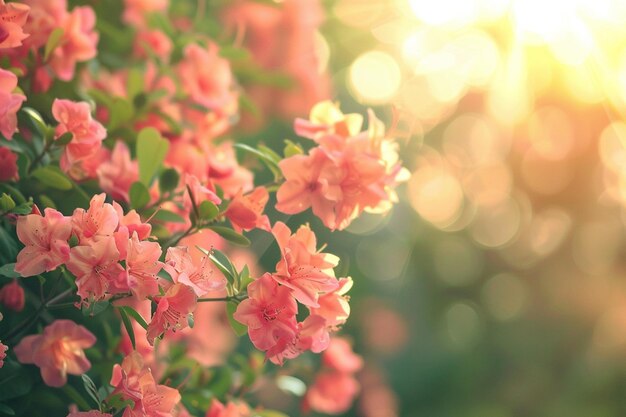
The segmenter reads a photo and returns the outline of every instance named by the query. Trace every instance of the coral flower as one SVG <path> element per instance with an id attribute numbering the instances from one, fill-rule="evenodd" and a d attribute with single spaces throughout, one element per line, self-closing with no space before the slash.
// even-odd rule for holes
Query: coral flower
<path id="1" fill-rule="evenodd" d="M 163 12 L 167 10 L 169 4 L 169 0 L 124 0 L 124 7 L 123 20 L 127 23 L 138 26 L 143 26 L 145 22 L 146 16 L 156 12 Z"/>
<path id="2" fill-rule="evenodd" d="M 145 366 L 142 356 L 137 352 L 133 352 L 125 357 L 121 365 L 114 365 L 110 383 L 114 388 L 113 394 L 120 394 L 124 400 L 130 400 L 134 402 L 133 407 L 129 406 L 125 409 L 123 417 L 137 417 L 141 416 L 150 417 L 162 417 L 171 416 L 174 408 L 180 400 L 180 393 L 176 389 L 161 385 L 156 383 L 153 375 L 150 369 Z"/>
<path id="3" fill-rule="evenodd" d="M 283 222 L 277 222 L 272 230 L 281 250 L 282 259 L 276 266 L 277 273 L 272 276 L 276 281 L 291 289 L 295 298 L 302 303 L 310 307 L 319 307 L 318 300 L 320 293 L 334 291 L 339 285 L 332 268 L 337 265 L 338 258 L 330 254 L 316 252 L 316 240 L 315 236 L 308 226 L 301 226 L 294 236 Z"/>
<path id="4" fill-rule="evenodd" d="M 85 245 L 73 247 L 70 252 L 70 258 L 67 264 L 67 269 L 76 276 L 77 293 L 83 300 L 92 299 L 99 300 L 103 299 L 108 292 L 114 293 L 123 291 L 124 288 L 119 289 L 122 291 L 115 291 L 115 287 L 120 286 L 119 282 L 123 279 L 124 269 L 118 262 L 120 257 L 119 252 L 117 249 L 115 239 L 111 236 Z M 114 291 L 109 291 L 111 286 Z"/>
<path id="5" fill-rule="evenodd" d="M 245 195 L 241 192 L 236 195 L 230 203 L 224 215 L 231 221 L 234 231 L 240 232 L 244 230 L 248 231 L 257 228 L 264 230 L 269 231 L 271 227 L 267 216 L 263 215 L 263 211 L 268 201 L 269 197 L 268 191 L 263 187 L 258 187 L 250 193 Z"/>
<path id="6" fill-rule="evenodd" d="M 0 49 L 14 48 L 22 45 L 22 41 L 30 35 L 24 33 L 23 28 L 27 20 L 30 8 L 29 6 L 18 3 L 13 3 L 5 4 L 5 0 L 0 0 Z"/>
<path id="7" fill-rule="evenodd" d="M 17 280 L 13 280 L 12 282 L 0 288 L 0 302 L 8 309 L 18 312 L 22 311 L 24 307 L 25 303 L 25 297 L 24 290 L 19 284 Z"/>
<path id="8" fill-rule="evenodd" d="M 106 194 L 102 193 L 92 197 L 88 211 L 81 208 L 75 209 L 71 218 L 73 230 L 79 239 L 80 244 L 85 244 L 92 240 L 96 240 L 103 237 L 112 236 L 118 226 L 119 220 L 116 210 L 111 204 L 105 202 Z"/>
<path id="9" fill-rule="evenodd" d="M 196 307 L 197 297 L 192 288 L 183 284 L 177 283 L 170 287 L 162 297 L 154 297 L 157 304 L 157 308 L 147 330 L 147 339 L 150 344 L 154 344 L 154 339 L 162 334 L 166 331 L 175 331 L 188 327 L 188 317 L 192 314 Z"/>
<path id="10" fill-rule="evenodd" d="M 4 364 L 4 360 L 6 357 L 6 352 L 8 349 L 9 348 L 0 341 L 0 368 L 2 368 Z"/>
<path id="11" fill-rule="evenodd" d="M 214 398 L 211 403 L 210 408 L 206 411 L 205 417 L 248 417 L 252 414 L 249 406 L 244 403 L 239 403 L 229 402 L 226 404 L 221 403 L 220 401 Z"/>
<path id="12" fill-rule="evenodd" d="M 109 160 L 102 163 L 96 172 L 98 177 L 100 187 L 113 198 L 120 201 L 129 202 L 129 192 L 132 184 L 139 180 L 139 169 L 137 161 L 132 160 L 129 149 L 125 143 L 121 141 L 117 141 L 114 147 Z"/>
<path id="13" fill-rule="evenodd" d="M 129 238 L 126 259 L 126 270 L 128 286 L 131 291 L 142 300 L 146 296 L 158 294 L 158 289 L 157 274 L 162 269 L 162 265 L 159 261 L 162 251 L 160 245 L 156 242 L 140 241 L 136 232 Z"/>
<path id="14" fill-rule="evenodd" d="M 194 262 L 187 246 L 171 247 L 167 250 L 164 268 L 170 275 L 175 282 L 184 284 L 192 288 L 197 296 L 202 296 L 211 291 L 219 291 L 225 289 L 227 282 L 225 278 L 220 274 L 215 274 L 212 264 L 206 255 L 198 262 Z"/>
<path id="15" fill-rule="evenodd" d="M 200 182 L 198 178 L 192 175 L 185 175 L 185 184 L 191 192 L 191 196 L 190 197 L 189 192 L 185 193 L 184 204 L 185 210 L 190 211 L 192 210 L 192 203 L 195 202 L 195 204 L 199 206 L 204 201 L 209 201 L 217 205 L 221 204 L 221 200 L 217 195 L 212 183 L 210 182 L 204 185 Z"/>
<path id="16" fill-rule="evenodd" d="M 363 366 L 363 359 L 358 355 L 354 353 L 350 344 L 346 339 L 338 337 L 333 337 L 327 349 L 323 352 L 322 360 L 323 364 L 328 367 L 337 371 L 347 373 L 354 373 L 360 370 Z"/>
<path id="17" fill-rule="evenodd" d="M 13 134 L 17 131 L 17 118 L 16 114 L 22 104 L 26 99 L 25 95 L 13 93 L 17 86 L 17 79 L 16 75 L 9 71 L 0 68 L 0 133 L 8 140 L 12 139 Z M 0 24 L 0 37 L 2 27 Z"/>
<path id="18" fill-rule="evenodd" d="M 351 288 L 353 284 L 353 280 L 349 277 L 339 279 L 339 287 L 335 290 L 327 293 L 320 296 L 318 300 L 319 307 L 315 308 L 310 308 L 311 314 L 319 315 L 325 318 L 329 326 L 335 327 L 344 324 L 350 315 L 350 311 L 349 298 L 346 294 Z"/>
<path id="19" fill-rule="evenodd" d="M 90 362 L 85 356 L 83 349 L 93 346 L 96 341 L 96 337 L 84 327 L 65 319 L 55 321 L 44 329 L 41 335 L 25 336 L 14 350 L 19 362 L 29 364 L 34 364 L 40 368 L 43 380 L 48 386 L 61 387 L 67 383 L 67 374 L 80 375 L 89 370 L 91 366 Z"/>
<path id="20" fill-rule="evenodd" d="M 307 392 L 304 401 L 304 405 L 305 409 L 311 409 L 318 412 L 326 414 L 341 414 L 349 409 L 355 396 L 359 390 L 359 385 L 355 378 L 350 374 L 342 373 L 334 371 L 326 371 L 319 374 L 312 385 Z"/>
<path id="21" fill-rule="evenodd" d="M 17 223 L 17 233 L 19 240 L 26 246 L 18 253 L 15 271 L 25 277 L 31 276 L 56 269 L 60 265 L 68 261 L 70 250 L 68 241 L 72 232 L 72 227 L 70 218 L 51 208 L 44 209 L 45 217 L 37 213 L 19 217 Z"/>
<path id="22" fill-rule="evenodd" d="M 282 365 L 285 359 L 292 359 L 297 357 L 303 352 L 307 350 L 317 353 L 324 351 L 328 347 L 330 340 L 330 334 L 324 318 L 314 315 L 309 315 L 302 323 L 298 323 L 297 332 L 279 339 L 275 346 L 267 351 L 266 356 L 275 364 Z"/>
<path id="23" fill-rule="evenodd" d="M 296 316 L 297 310 L 297 304 L 290 291 L 287 287 L 279 286 L 268 272 L 248 286 L 249 298 L 240 303 L 234 315 L 235 319 L 248 327 L 248 333 L 253 344 L 260 350 L 267 350 L 273 347 L 281 340 L 292 340 L 297 330 Z"/>

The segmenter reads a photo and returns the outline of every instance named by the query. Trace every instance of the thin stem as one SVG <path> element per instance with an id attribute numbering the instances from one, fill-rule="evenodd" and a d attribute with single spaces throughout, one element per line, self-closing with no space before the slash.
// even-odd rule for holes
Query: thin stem
<path id="1" fill-rule="evenodd" d="M 30 173 L 33 171 L 34 167 L 38 165 L 42 160 L 43 158 L 54 144 L 54 139 L 51 139 L 44 147 L 41 153 L 37 155 L 37 156 L 32 162 L 29 167 L 28 172 Z"/>
<path id="2" fill-rule="evenodd" d="M 178 235 L 173 237 L 162 245 L 162 249 L 165 251 L 167 248 L 175 246 L 184 238 L 186 237 L 195 231 L 196 227 L 192 224 L 189 228 L 182 233 Z"/>
<path id="3" fill-rule="evenodd" d="M 199 298 L 198 297 L 197 302 L 225 302 L 234 301 L 238 303 L 242 301 L 247 298 L 247 294 L 243 293 L 235 295 L 223 297 L 213 298 Z"/>

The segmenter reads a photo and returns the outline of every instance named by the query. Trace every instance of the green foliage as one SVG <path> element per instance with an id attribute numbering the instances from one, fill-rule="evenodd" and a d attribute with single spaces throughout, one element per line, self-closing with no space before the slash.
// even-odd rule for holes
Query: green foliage
<path id="1" fill-rule="evenodd" d="M 166 139 L 162 138 L 159 132 L 153 128 L 144 128 L 139 134 L 137 140 L 137 157 L 139 168 L 139 174 L 140 180 L 145 186 L 150 186 L 153 178 L 164 160 L 169 148 L 169 143 Z"/>

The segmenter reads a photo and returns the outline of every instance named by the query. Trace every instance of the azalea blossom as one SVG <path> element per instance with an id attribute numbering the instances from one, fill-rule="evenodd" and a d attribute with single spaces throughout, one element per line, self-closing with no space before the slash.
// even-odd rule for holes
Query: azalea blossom
<path id="1" fill-rule="evenodd" d="M 119 263 L 120 255 L 117 249 L 115 239 L 111 236 L 87 243 L 89 244 L 73 247 L 70 251 L 70 259 L 66 266 L 76 277 L 77 293 L 83 300 L 101 300 L 108 294 L 125 291 L 123 285 L 116 290 L 124 280 L 124 268 Z"/>
<path id="2" fill-rule="evenodd" d="M 333 371 L 325 371 L 317 375 L 313 384 L 308 389 L 304 399 L 304 410 L 311 409 L 318 412 L 326 414 L 341 414 L 349 409 L 355 397 L 359 390 L 359 385 L 356 379 L 350 374 Z"/>
<path id="3" fill-rule="evenodd" d="M 339 326 L 345 323 L 350 314 L 349 296 L 346 295 L 353 285 L 353 280 L 349 277 L 345 278 L 341 278 L 338 280 L 339 286 L 334 290 L 320 296 L 318 300 L 319 307 L 310 307 L 311 314 L 315 314 L 325 318 L 328 325 L 335 327 Z"/>
<path id="4" fill-rule="evenodd" d="M 196 295 L 199 297 L 204 295 L 211 291 L 220 291 L 226 288 L 227 281 L 223 275 L 214 273 L 214 268 L 208 256 L 203 256 L 199 262 L 194 261 L 187 246 L 169 247 L 166 254 L 164 268 L 169 274 L 175 283 L 179 283 L 184 284 L 192 288 Z"/>
<path id="5" fill-rule="evenodd" d="M 231 201 L 224 215 L 231 221 L 234 230 L 240 233 L 244 230 L 248 231 L 257 228 L 268 231 L 270 231 L 271 226 L 268 217 L 262 213 L 269 199 L 269 192 L 263 187 L 257 187 L 250 193 L 245 195 L 240 191 Z"/>
<path id="6" fill-rule="evenodd" d="M 162 265 L 159 259 L 162 252 L 160 245 L 156 242 L 144 241 L 140 241 L 135 231 L 128 242 L 126 261 L 126 272 L 128 287 L 138 298 L 142 299 L 150 295 L 154 295 L 158 293 L 157 273 L 162 269 Z"/>
<path id="7" fill-rule="evenodd" d="M 22 41 L 27 38 L 30 34 L 24 33 L 23 28 L 27 20 L 30 9 L 30 7 L 24 4 L 16 3 L 12 3 L 6 4 L 4 0 L 0 0 L 0 49 L 14 48 L 22 45 Z"/>
<path id="8" fill-rule="evenodd" d="M 198 206 L 204 201 L 209 201 L 216 205 L 220 204 L 222 200 L 217 195 L 211 181 L 203 185 L 198 178 L 192 175 L 185 175 L 185 183 L 188 190 L 184 198 L 184 209 L 190 212 L 192 211 L 192 205 L 194 202 Z M 191 194 L 190 196 L 189 190 Z"/>
<path id="9" fill-rule="evenodd" d="M 309 315 L 304 321 L 298 324 L 297 331 L 291 334 L 291 338 L 287 337 L 281 338 L 276 345 L 267 351 L 267 357 L 274 363 L 282 365 L 285 359 L 291 359 L 295 358 L 305 351 L 309 350 L 315 353 L 319 353 L 323 351 L 328 347 L 330 340 L 329 330 L 326 321 L 323 317 L 314 315 Z"/>
<path id="10" fill-rule="evenodd" d="M 112 236 L 118 226 L 119 222 L 118 215 L 114 207 L 110 204 L 105 202 L 106 194 L 102 193 L 92 197 L 88 210 L 80 208 L 75 209 L 71 217 L 73 230 L 82 245 L 92 240 L 97 240 L 103 237 Z"/>
<path id="11" fill-rule="evenodd" d="M 238 321 L 248 327 L 248 334 L 253 344 L 260 350 L 268 350 L 275 346 L 280 340 L 288 341 L 292 340 L 297 331 L 296 315 L 297 311 L 297 304 L 288 287 L 280 286 L 268 272 L 248 286 L 248 292 L 249 298 L 239 304 L 233 316 Z"/>
<path id="12" fill-rule="evenodd" d="M 165 295 L 156 297 L 157 308 L 147 329 L 147 337 L 150 344 L 154 344 L 154 339 L 162 334 L 166 331 L 176 331 L 184 328 L 188 326 L 188 317 L 192 314 L 196 307 L 197 297 L 192 288 L 180 283 L 172 285 L 166 292 Z"/>
<path id="13" fill-rule="evenodd" d="M 292 235 L 288 227 L 283 222 L 277 222 L 272 230 L 281 250 L 281 258 L 276 267 L 276 272 L 272 276 L 276 281 L 292 290 L 295 298 L 302 303 L 310 307 L 319 307 L 318 300 L 320 293 L 336 290 L 339 284 L 334 275 L 333 268 L 338 264 L 338 258 L 331 254 L 317 252 L 316 245 L 316 237 L 308 226 L 301 226 L 296 233 Z"/>
<path id="14" fill-rule="evenodd" d="M 119 139 L 115 144 L 109 160 L 103 162 L 96 170 L 100 187 L 114 199 L 126 202 L 130 201 L 129 194 L 131 186 L 133 183 L 139 180 L 139 169 L 137 161 L 132 159 L 127 145 Z"/>
<path id="15" fill-rule="evenodd" d="M 25 277 L 31 276 L 56 269 L 60 265 L 68 262 L 70 251 L 68 241 L 72 232 L 72 226 L 70 218 L 64 216 L 56 210 L 47 207 L 44 211 L 45 217 L 38 213 L 19 217 L 17 221 L 17 233 L 19 240 L 26 246 L 18 253 L 15 271 Z"/>
<path id="16" fill-rule="evenodd" d="M 55 387 L 61 387 L 67 383 L 67 374 L 80 375 L 88 371 L 91 365 L 83 350 L 94 345 L 97 338 L 83 326 L 77 324 L 70 320 L 61 319 L 55 321 L 44 329 L 42 335 L 33 335 L 24 337 L 14 349 L 16 355 L 19 362 L 27 364 L 34 364 L 41 369 L 41 376 L 47 385 Z"/>
<path id="17" fill-rule="evenodd" d="M 354 373 L 360 370 L 363 366 L 363 358 L 353 352 L 351 344 L 345 338 L 339 337 L 333 337 L 330 341 L 328 348 L 324 352 L 322 356 L 322 361 L 325 366 L 340 372 L 349 373 Z"/>
<path id="18" fill-rule="evenodd" d="M 113 371 L 110 383 L 114 388 L 113 394 L 120 394 L 124 400 L 130 400 L 134 402 L 134 406 L 127 406 L 122 417 L 149 417 L 170 416 L 174 408 L 180 402 L 180 393 L 175 389 L 156 383 L 151 371 L 144 363 L 142 356 L 137 352 L 133 352 L 125 357 L 121 365 L 117 364 L 113 366 Z"/>
<path id="19" fill-rule="evenodd" d="M 16 114 L 22 105 L 26 98 L 23 94 L 14 94 L 18 81 L 16 75 L 11 72 L 4 69 L 0 68 L 0 132 L 7 140 L 11 140 L 14 134 L 17 130 L 17 118 Z M 0 40 L 2 29 L 2 20 L 0 17 Z M 0 4 L 0 11 L 2 6 Z"/>
<path id="20" fill-rule="evenodd" d="M 225 404 L 214 398 L 211 403 L 210 407 L 207 411 L 204 417 L 249 417 L 253 414 L 248 405 L 242 402 L 234 402 L 230 401 Z"/>
<path id="21" fill-rule="evenodd" d="M 6 307 L 7 309 L 19 312 L 23 310 L 25 303 L 25 299 L 24 290 L 16 279 L 7 284 L 0 288 L 0 303 Z"/>

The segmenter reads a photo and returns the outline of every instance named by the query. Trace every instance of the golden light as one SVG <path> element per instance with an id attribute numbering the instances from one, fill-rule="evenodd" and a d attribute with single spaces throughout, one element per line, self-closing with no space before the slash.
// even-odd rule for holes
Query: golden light
<path id="1" fill-rule="evenodd" d="M 349 84 L 352 88 L 356 97 L 365 103 L 372 104 L 378 104 L 386 102 L 395 96 L 400 86 L 401 80 L 400 68 L 394 59 L 387 53 L 380 51 L 370 51 L 363 54 L 356 59 L 350 67 L 349 76 Z"/>

